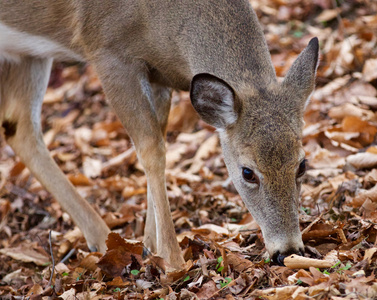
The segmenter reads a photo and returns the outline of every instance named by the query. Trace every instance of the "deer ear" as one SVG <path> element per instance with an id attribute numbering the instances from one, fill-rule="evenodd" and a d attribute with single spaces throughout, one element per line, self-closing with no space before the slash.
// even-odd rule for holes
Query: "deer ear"
<path id="1" fill-rule="evenodd" d="M 283 86 L 290 96 L 298 101 L 300 101 L 299 106 L 303 111 L 307 103 L 309 97 L 314 89 L 316 72 L 318 66 L 319 56 L 319 47 L 318 38 L 315 37 L 311 39 L 308 45 L 301 53 L 295 61 L 289 70 L 283 82 Z"/>
<path id="2" fill-rule="evenodd" d="M 194 76 L 194 77 L 191 83 L 190 93 L 191 101 L 193 106 L 204 121 L 218 129 L 223 129 L 236 122 L 238 115 L 235 110 L 235 93 L 228 83 L 217 77 L 206 73 L 202 73 Z"/>

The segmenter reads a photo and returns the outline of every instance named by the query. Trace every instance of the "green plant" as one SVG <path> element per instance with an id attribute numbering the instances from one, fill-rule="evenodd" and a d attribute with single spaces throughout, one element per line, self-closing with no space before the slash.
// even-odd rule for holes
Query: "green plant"
<path id="1" fill-rule="evenodd" d="M 347 264 L 345 266 L 338 269 L 337 272 L 341 273 L 346 270 L 350 269 L 352 266 L 350 262 L 347 262 Z"/>
<path id="2" fill-rule="evenodd" d="M 82 275 L 83 275 L 83 273 L 79 273 L 76 279 L 76 281 L 79 281 L 80 280 Z"/>
<path id="3" fill-rule="evenodd" d="M 339 260 L 338 262 L 331 267 L 331 269 L 337 269 L 336 271 L 341 274 L 342 272 L 351 268 L 352 266 L 350 262 L 346 262 L 348 263 L 344 266 L 343 267 L 339 267 L 341 263 Z"/>
<path id="4" fill-rule="evenodd" d="M 311 213 L 311 209 L 306 207 L 301 207 L 301 209 L 305 214 L 310 215 Z"/>
<path id="5" fill-rule="evenodd" d="M 218 256 L 217 262 L 218 262 L 216 266 L 216 269 L 219 274 L 224 268 L 224 266 L 221 266 L 222 261 L 223 263 L 223 258 L 221 255 L 219 258 Z"/>
<path id="6" fill-rule="evenodd" d="M 133 275 L 137 275 L 141 272 L 139 270 L 135 269 L 133 270 L 131 270 L 131 274 Z"/>
<path id="7" fill-rule="evenodd" d="M 230 277 L 225 277 L 225 279 L 224 277 L 225 281 L 221 281 L 220 284 L 221 288 L 223 288 L 229 284 L 232 280 Z"/>

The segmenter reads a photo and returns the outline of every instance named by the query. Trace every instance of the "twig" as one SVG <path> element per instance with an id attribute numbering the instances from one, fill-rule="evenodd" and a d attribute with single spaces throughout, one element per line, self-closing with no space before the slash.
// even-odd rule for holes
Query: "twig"
<path id="1" fill-rule="evenodd" d="M 50 278 L 48 285 L 50 287 L 52 282 L 53 276 L 55 269 L 55 262 L 52 249 L 51 235 L 51 231 L 50 229 L 49 235 L 49 239 L 50 253 L 52 261 L 52 268 Z"/>
<path id="2" fill-rule="evenodd" d="M 75 253 L 76 249 L 74 248 L 72 248 L 68 253 L 60 262 L 60 263 L 64 263 Z"/>

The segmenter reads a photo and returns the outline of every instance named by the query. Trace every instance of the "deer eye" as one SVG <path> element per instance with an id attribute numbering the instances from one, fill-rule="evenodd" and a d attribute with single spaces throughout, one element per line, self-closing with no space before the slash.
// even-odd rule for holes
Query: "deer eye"
<path id="1" fill-rule="evenodd" d="M 254 183 L 258 184 L 259 182 L 259 180 L 255 173 L 250 169 L 248 168 L 242 168 L 242 175 L 245 181 L 249 182 L 250 183 Z"/>
<path id="2" fill-rule="evenodd" d="M 300 163 L 297 173 L 297 177 L 301 177 L 305 174 L 306 170 L 306 164 L 307 160 L 305 159 Z"/>

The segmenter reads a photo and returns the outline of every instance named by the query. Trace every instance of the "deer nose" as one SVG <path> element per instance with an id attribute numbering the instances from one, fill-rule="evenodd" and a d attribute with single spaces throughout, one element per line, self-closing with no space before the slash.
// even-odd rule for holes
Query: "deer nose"
<path id="1" fill-rule="evenodd" d="M 288 256 L 294 254 L 301 255 L 299 256 L 304 256 L 304 251 L 301 249 L 297 250 L 299 251 L 288 251 L 288 252 L 283 254 L 279 252 L 279 251 L 274 254 L 272 258 L 272 261 L 276 263 L 281 266 L 284 266 L 284 259 Z"/>

